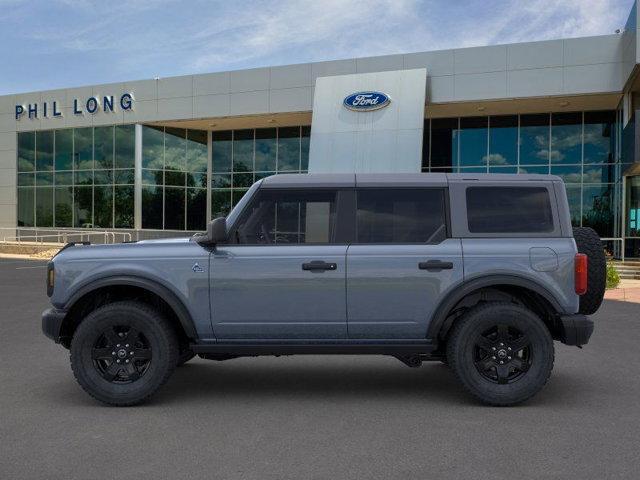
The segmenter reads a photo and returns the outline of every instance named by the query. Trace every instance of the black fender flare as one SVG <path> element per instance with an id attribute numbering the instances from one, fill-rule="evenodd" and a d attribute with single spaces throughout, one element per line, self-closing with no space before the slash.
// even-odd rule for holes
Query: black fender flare
<path id="1" fill-rule="evenodd" d="M 436 309 L 428 328 L 427 334 L 427 338 L 436 341 L 444 334 L 446 334 L 451 326 L 451 320 L 447 323 L 447 317 L 452 308 L 465 297 L 478 289 L 501 285 L 513 286 L 525 288 L 538 294 L 548 301 L 550 305 L 554 308 L 556 312 L 561 312 L 562 308 L 560 304 L 551 292 L 540 284 L 532 280 L 516 275 L 497 274 L 477 278 L 464 282 L 457 287 L 451 290 L 449 294 L 441 301 Z"/>
<path id="2" fill-rule="evenodd" d="M 166 302 L 176 315 L 187 337 L 194 339 L 198 338 L 192 317 L 187 308 L 177 295 L 168 288 L 156 281 L 141 277 L 129 275 L 119 275 L 101 278 L 90 282 L 78 288 L 66 303 L 63 310 L 69 311 L 76 303 L 79 299 L 92 292 L 101 288 L 112 286 L 129 286 L 142 288 L 156 295 Z"/>

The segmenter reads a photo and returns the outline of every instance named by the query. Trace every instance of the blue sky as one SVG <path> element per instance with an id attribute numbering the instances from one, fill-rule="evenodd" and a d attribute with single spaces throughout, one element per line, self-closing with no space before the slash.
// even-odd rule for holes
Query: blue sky
<path id="1" fill-rule="evenodd" d="M 386 54 L 613 33 L 626 22 L 633 0 L 277 0 L 190 1 L 152 0 L 0 0 L 0 95 L 11 93 L 234 69 Z"/>

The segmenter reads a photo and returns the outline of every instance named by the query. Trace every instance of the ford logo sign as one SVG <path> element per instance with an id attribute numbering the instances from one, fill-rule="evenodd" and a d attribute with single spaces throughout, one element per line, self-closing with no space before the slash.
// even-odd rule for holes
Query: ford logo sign
<path id="1" fill-rule="evenodd" d="M 344 100 L 343 103 L 346 108 L 356 111 L 371 111 L 380 109 L 386 107 L 390 102 L 390 98 L 383 93 L 374 91 L 365 91 L 361 92 L 357 92 L 347 96 Z"/>

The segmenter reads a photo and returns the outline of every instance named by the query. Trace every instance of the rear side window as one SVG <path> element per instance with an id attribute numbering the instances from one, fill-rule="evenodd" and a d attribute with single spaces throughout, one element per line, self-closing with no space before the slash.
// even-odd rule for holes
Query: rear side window
<path id="1" fill-rule="evenodd" d="M 446 238 L 445 206 L 443 189 L 388 189 L 363 189 L 357 191 L 357 243 L 438 243 Z"/>
<path id="2" fill-rule="evenodd" d="M 548 189 L 541 187 L 470 187 L 466 189 L 466 200 L 468 220 L 468 228 L 471 233 L 537 233 L 550 232 L 554 230 L 553 219 Z"/>

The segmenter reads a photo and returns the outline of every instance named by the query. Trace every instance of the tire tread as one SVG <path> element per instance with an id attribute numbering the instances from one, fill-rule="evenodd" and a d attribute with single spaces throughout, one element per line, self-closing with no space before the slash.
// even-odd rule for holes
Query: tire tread
<path id="1" fill-rule="evenodd" d="M 162 335 L 169 339 L 169 350 L 161 354 L 167 359 L 168 364 L 163 375 L 157 383 L 142 397 L 128 401 L 120 399 L 117 400 L 98 393 L 87 387 L 86 383 L 83 378 L 82 368 L 74 359 L 73 353 L 70 355 L 72 371 L 76 380 L 87 394 L 101 402 L 112 406 L 123 407 L 136 405 L 144 402 L 150 398 L 158 389 L 166 383 L 176 367 L 178 360 L 178 348 L 175 330 L 167 320 L 155 309 L 151 306 L 145 303 L 137 301 L 128 300 L 126 301 L 118 301 L 107 304 L 91 312 L 79 325 L 74 334 L 74 339 L 78 335 L 82 335 L 85 330 L 93 327 L 90 320 L 97 315 L 117 309 L 134 309 L 144 314 L 154 318 L 157 325 L 162 331 Z"/>
<path id="2" fill-rule="evenodd" d="M 506 407 L 525 402 L 536 394 L 545 386 L 549 379 L 553 369 L 555 356 L 552 349 L 550 364 L 546 375 L 535 387 L 529 394 L 516 400 L 506 400 L 496 401 L 482 395 L 471 387 L 462 376 L 462 367 L 458 362 L 455 352 L 461 340 L 461 337 L 464 333 L 464 326 L 468 323 L 474 321 L 476 316 L 488 310 L 492 310 L 502 306 L 515 307 L 530 313 L 534 313 L 529 310 L 516 304 L 509 302 L 489 302 L 472 308 L 459 319 L 454 325 L 446 345 L 446 352 L 448 364 L 455 375 L 466 391 L 483 403 L 492 406 Z M 551 339 L 551 344 L 553 347 L 553 341 L 547 327 L 542 324 Z"/>
<path id="3" fill-rule="evenodd" d="M 588 255 L 587 270 L 588 285 L 586 294 L 580 296 L 579 312 L 585 315 L 590 315 L 596 312 L 602 303 L 606 286 L 606 260 L 601 241 L 597 233 L 591 227 L 574 227 L 573 234 L 579 253 Z"/>

